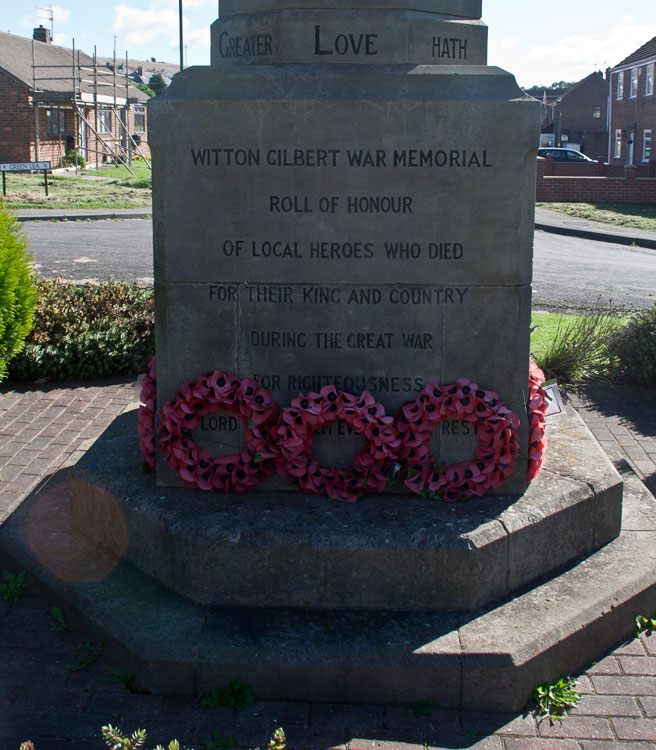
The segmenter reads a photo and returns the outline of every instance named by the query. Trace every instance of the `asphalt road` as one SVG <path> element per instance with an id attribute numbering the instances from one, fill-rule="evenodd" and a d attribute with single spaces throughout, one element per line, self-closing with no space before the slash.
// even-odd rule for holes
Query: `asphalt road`
<path id="1" fill-rule="evenodd" d="M 539 232 L 535 233 L 533 298 L 535 307 L 550 308 L 554 307 L 589 308 L 599 302 L 604 305 L 610 303 L 630 309 L 648 308 L 656 301 L 656 251 Z M 110 277 L 149 286 L 153 283 L 151 220 L 131 219 L 129 220 L 57 222 L 28 222 L 24 224 L 37 269 L 46 279 L 60 276 L 78 281 L 103 281 Z"/>

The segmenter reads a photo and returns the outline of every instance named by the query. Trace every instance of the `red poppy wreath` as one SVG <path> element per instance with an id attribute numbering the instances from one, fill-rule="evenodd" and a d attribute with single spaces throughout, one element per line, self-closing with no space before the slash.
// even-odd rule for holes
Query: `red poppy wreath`
<path id="1" fill-rule="evenodd" d="M 270 434 L 281 452 L 277 462 L 279 473 L 295 480 L 304 491 L 317 495 L 325 494 L 334 499 L 346 502 L 354 502 L 361 493 L 381 491 L 386 486 L 388 479 L 385 467 L 392 463 L 400 442 L 393 425 L 394 418 L 385 415 L 384 407 L 366 391 L 357 396 L 346 393 L 329 384 L 318 393 L 302 394 L 291 402 L 291 407 L 283 409 L 278 422 Z M 344 469 L 322 466 L 312 457 L 312 443 L 317 429 L 324 425 L 330 425 L 339 418 L 353 428 L 354 433 L 365 436 L 367 444 L 357 455 L 352 465 Z"/>
<path id="2" fill-rule="evenodd" d="M 318 393 L 301 394 L 282 413 L 268 390 L 260 387 L 255 380 L 216 371 L 180 388 L 160 412 L 159 442 L 167 464 L 186 484 L 206 490 L 243 492 L 255 486 L 274 470 L 295 480 L 304 491 L 351 503 L 361 494 L 383 490 L 391 478 L 403 481 L 408 488 L 422 495 L 452 502 L 502 486 L 517 461 L 519 418 L 499 401 L 499 396 L 462 377 L 448 386 L 432 383 L 424 387 L 415 400 L 405 405 L 396 417 L 387 416 L 382 405 L 367 391 L 357 396 L 326 386 Z M 232 411 L 243 420 L 246 432 L 245 446 L 238 453 L 214 458 L 193 441 L 191 432 L 205 415 L 218 410 Z M 344 469 L 321 466 L 312 456 L 312 443 L 318 429 L 341 419 L 367 442 L 350 466 Z M 479 441 L 474 460 L 442 466 L 430 452 L 430 439 L 435 426 L 445 419 L 470 422 Z M 539 473 L 546 447 L 545 428 L 546 396 L 540 385 L 545 380 L 542 371 L 531 361 L 529 375 L 529 482 Z M 153 469 L 155 465 L 154 427 L 156 382 L 155 362 L 153 358 L 143 382 L 139 420 L 140 445 L 145 461 Z"/>
<path id="3" fill-rule="evenodd" d="M 260 387 L 255 380 L 247 378 L 242 379 L 218 370 L 183 386 L 177 391 L 172 400 L 164 404 L 160 412 L 159 443 L 163 451 L 165 463 L 182 478 L 187 486 L 225 492 L 243 492 L 255 486 L 275 469 L 267 438 L 267 424 L 278 416 L 279 409 L 268 390 Z M 238 453 L 216 457 L 198 446 L 192 438 L 192 430 L 199 425 L 201 417 L 218 410 L 224 410 L 237 414 L 245 425 L 245 445 Z"/>

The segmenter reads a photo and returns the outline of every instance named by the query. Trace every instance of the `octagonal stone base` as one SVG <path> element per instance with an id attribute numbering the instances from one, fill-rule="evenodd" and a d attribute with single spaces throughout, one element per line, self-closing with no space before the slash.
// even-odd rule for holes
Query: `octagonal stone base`
<path id="1" fill-rule="evenodd" d="M 156 488 L 153 476 L 141 472 L 134 411 L 118 418 L 73 471 L 70 482 L 72 519 L 77 529 L 95 543 L 121 556 L 147 575 L 198 604 L 212 606 L 301 607 L 324 609 L 413 610 L 474 610 L 605 545 L 619 533 L 622 497 L 621 480 L 576 414 L 557 418 L 551 426 L 548 456 L 542 473 L 521 497 L 486 497 L 451 505 L 406 495 L 365 496 L 352 505 L 298 493 L 271 492 L 227 495 L 180 488 Z"/>
<path id="2" fill-rule="evenodd" d="M 0 529 L 0 563 L 26 569 L 44 597 L 62 608 L 69 623 L 87 638 L 105 637 L 107 659 L 136 671 L 141 686 L 164 693 L 197 693 L 238 676 L 262 698 L 370 702 L 434 700 L 440 706 L 515 711 L 522 708 L 534 684 L 583 668 L 631 632 L 635 615 L 656 609 L 656 501 L 634 477 L 626 478 L 622 532 L 598 551 L 599 541 L 616 535 L 621 480 L 575 415 L 549 425 L 550 455 L 544 473 L 532 484 L 533 509 L 523 508 L 528 496 L 501 504 L 483 498 L 484 510 L 468 503 L 451 508 L 419 502 L 424 525 L 413 557 L 400 546 L 412 539 L 410 522 L 389 530 L 391 562 L 383 566 L 385 546 L 377 553 L 381 574 L 395 585 L 374 586 L 373 573 L 342 578 L 342 589 L 353 586 L 375 606 L 211 606 L 199 600 L 210 587 L 196 582 L 192 577 L 216 573 L 215 562 L 191 575 L 191 558 L 176 579 L 177 592 L 167 585 L 175 556 L 168 560 L 164 550 L 193 548 L 192 539 L 178 539 L 185 515 L 192 515 L 186 491 L 165 503 L 150 477 L 130 477 L 117 456 L 135 454 L 135 439 L 126 431 L 135 415 L 124 415 L 98 442 L 74 470 L 70 482 L 58 476 L 24 502 Z M 460 606 L 491 597 L 485 587 L 472 584 L 463 598 L 431 572 L 429 563 L 440 558 L 464 587 L 470 574 L 497 584 L 476 561 L 478 552 L 493 561 L 492 549 L 500 550 L 496 566 L 506 591 L 531 579 L 531 584 L 470 611 L 425 606 L 433 589 Z M 490 539 L 480 531 L 502 526 L 506 533 L 490 543 L 453 542 L 430 548 L 427 516 L 469 539 Z M 149 567 L 163 566 L 156 575 L 141 569 L 148 557 L 146 526 L 132 528 L 137 507 L 147 508 L 163 528 L 152 527 L 159 556 Z M 543 501 L 539 488 L 551 488 L 556 480 L 566 487 L 589 486 L 592 499 Z M 272 588 L 292 591 L 293 585 L 268 574 L 268 560 L 282 576 L 276 557 L 285 554 L 282 544 L 261 557 L 261 573 Z M 315 543 L 317 565 L 342 553 L 307 531 L 305 545 Z M 84 493 L 91 492 L 102 512 L 93 515 L 94 535 L 76 528 L 90 510 Z M 272 519 L 273 531 L 285 533 L 288 544 L 302 528 L 288 515 L 288 524 Z M 131 490 L 110 502 L 109 478 L 114 489 L 121 475 Z M 353 559 L 369 565 L 368 547 L 354 544 Z M 163 506 L 176 510 L 177 526 L 154 511 Z M 236 555 L 239 540 L 224 536 L 224 547 Z M 300 589 L 309 590 L 304 574 L 309 571 L 295 570 Z M 153 487 L 145 497 L 130 494 L 135 486 Z M 244 589 L 254 585 L 266 597 L 266 586 L 244 578 Z M 432 575 L 431 588 L 410 581 Z M 236 573 L 223 569 L 225 577 L 239 578 L 238 558 L 234 558 Z M 299 560 L 304 545 L 297 543 L 289 552 Z M 362 512 L 373 521 L 378 516 L 364 503 Z M 600 466 L 611 484 L 598 485 Z M 469 554 L 468 573 L 456 568 Z M 403 497 L 404 511 L 411 513 L 412 498 Z M 353 540 L 357 526 L 342 522 Z M 267 526 L 251 513 L 257 531 Z M 238 587 L 215 581 L 224 592 Z M 380 515 L 389 518 L 393 508 L 385 505 Z M 398 596 L 391 590 L 402 581 L 404 589 Z M 333 581 L 330 596 L 338 596 L 339 586 Z M 401 564 L 407 568 L 405 577 L 393 568 Z M 251 498 L 238 498 L 243 511 Z M 327 567 L 317 581 L 329 580 Z M 336 514 L 343 506 L 325 505 Z M 395 604 L 385 610 L 385 596 Z M 584 557 L 572 561 L 575 549 Z M 416 592 L 422 606 L 410 600 Z M 306 499 L 313 508 L 322 501 Z M 204 503 L 215 496 L 199 495 Z M 243 538 L 251 540 L 248 526 Z"/>

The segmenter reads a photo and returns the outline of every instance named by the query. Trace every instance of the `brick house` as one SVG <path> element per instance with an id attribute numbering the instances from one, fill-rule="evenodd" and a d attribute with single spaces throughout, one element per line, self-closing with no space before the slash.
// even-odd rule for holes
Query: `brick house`
<path id="1" fill-rule="evenodd" d="M 656 103 L 655 80 L 656 54 L 656 36 L 610 70 L 609 120 L 610 124 L 610 133 L 608 147 L 608 159 L 611 164 L 643 166 L 656 156 L 653 147 L 653 141 L 656 136 Z"/>
<path id="2" fill-rule="evenodd" d="M 608 136 L 607 104 L 608 96 L 608 84 L 601 72 L 594 72 L 555 98 L 551 97 L 545 91 L 547 102 L 542 106 L 545 111 L 541 131 L 541 145 L 551 145 L 574 148 L 581 151 L 591 158 L 604 160 L 607 152 Z M 552 141 L 548 144 L 546 136 L 552 134 Z"/>
<path id="3" fill-rule="evenodd" d="M 0 32 L 0 162 L 49 161 L 56 167 L 67 152 L 76 149 L 90 163 L 103 163 L 140 154 L 149 155 L 146 136 L 146 95 L 127 81 L 82 52 L 51 44 L 49 30 L 39 26 L 32 39 Z"/>

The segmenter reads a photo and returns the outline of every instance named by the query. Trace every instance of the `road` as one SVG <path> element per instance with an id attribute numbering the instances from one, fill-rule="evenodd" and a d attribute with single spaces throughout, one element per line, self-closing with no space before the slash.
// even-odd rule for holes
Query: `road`
<path id="1" fill-rule="evenodd" d="M 630 309 L 645 309 L 656 301 L 656 250 L 651 250 L 551 234 L 539 231 L 535 235 L 533 298 L 535 307 L 549 308 L 553 307 L 590 308 L 598 301 L 604 305 L 610 303 Z M 46 278 L 61 276 L 79 281 L 102 281 L 110 277 L 149 286 L 153 284 L 151 220 L 131 219 L 125 220 L 82 222 L 25 222 L 25 227 L 38 272 Z"/>

